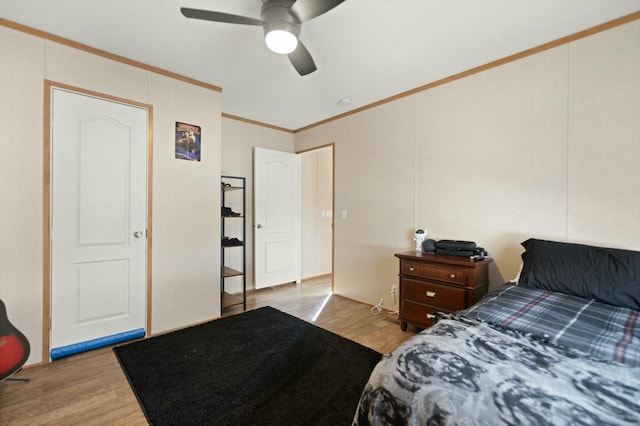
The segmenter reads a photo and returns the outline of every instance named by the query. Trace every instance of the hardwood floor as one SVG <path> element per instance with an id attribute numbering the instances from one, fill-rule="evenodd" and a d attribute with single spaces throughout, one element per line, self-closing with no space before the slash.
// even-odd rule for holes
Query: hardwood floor
<path id="1" fill-rule="evenodd" d="M 146 420 L 111 348 L 107 347 L 57 360 L 54 362 L 25 369 L 15 377 L 30 377 L 30 382 L 0 382 L 0 425 L 147 425 Z M 415 333 L 411 331 L 402 332 L 396 315 L 388 313 L 373 315 L 370 306 L 331 294 L 328 278 L 306 281 L 299 285 L 289 284 L 247 293 L 247 310 L 269 305 L 386 354 Z M 224 316 L 242 312 L 241 307 L 225 312 Z"/>

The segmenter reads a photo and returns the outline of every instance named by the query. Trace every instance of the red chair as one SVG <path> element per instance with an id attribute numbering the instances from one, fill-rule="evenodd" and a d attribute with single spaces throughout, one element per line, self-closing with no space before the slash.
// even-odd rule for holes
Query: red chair
<path id="1" fill-rule="evenodd" d="M 10 378 L 11 375 L 21 370 L 29 356 L 30 350 L 30 346 L 26 336 L 11 324 L 8 319 L 5 306 L 2 300 L 0 300 L 0 381 L 6 380 L 9 381 L 29 381 L 29 378 Z"/>

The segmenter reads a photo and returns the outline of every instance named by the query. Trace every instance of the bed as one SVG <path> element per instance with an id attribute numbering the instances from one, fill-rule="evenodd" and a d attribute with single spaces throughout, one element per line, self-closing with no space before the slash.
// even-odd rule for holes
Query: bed
<path id="1" fill-rule="evenodd" d="M 476 306 L 451 314 L 440 314 L 436 324 L 413 337 L 383 358 L 373 371 L 364 389 L 353 421 L 353 425 L 386 424 L 439 425 L 553 424 L 612 425 L 640 424 L 640 252 L 533 239 L 524 242 L 523 265 L 517 279 L 491 291 Z"/>

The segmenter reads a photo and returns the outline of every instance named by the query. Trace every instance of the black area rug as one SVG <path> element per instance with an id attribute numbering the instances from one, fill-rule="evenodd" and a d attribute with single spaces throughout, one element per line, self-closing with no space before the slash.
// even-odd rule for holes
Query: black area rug
<path id="1" fill-rule="evenodd" d="M 271 307 L 265 307 L 159 336 L 115 347 L 114 351 L 150 423 L 156 425 L 350 425 L 356 410 L 360 395 L 372 369 L 382 356 L 377 352 Z"/>

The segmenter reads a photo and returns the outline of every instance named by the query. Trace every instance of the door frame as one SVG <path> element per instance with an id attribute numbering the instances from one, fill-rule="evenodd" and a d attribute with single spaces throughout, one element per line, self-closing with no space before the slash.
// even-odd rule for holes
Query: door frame
<path id="1" fill-rule="evenodd" d="M 331 292 L 334 293 L 334 280 L 335 272 L 334 274 L 335 258 L 335 142 L 325 144 L 294 152 L 297 154 L 301 154 L 315 151 L 327 148 L 331 148 L 331 163 L 332 185 L 331 191 L 332 203 L 331 232 L 331 273 L 330 271 L 331 279 Z"/>
<path id="2" fill-rule="evenodd" d="M 146 274 L 146 318 L 145 335 L 149 336 L 151 332 L 152 262 L 152 225 L 153 139 L 153 105 L 146 104 L 74 86 L 45 79 L 44 82 L 43 147 L 43 226 L 42 230 L 43 240 L 42 252 L 43 270 L 42 281 L 43 285 L 42 362 L 47 364 L 50 360 L 51 294 L 51 236 L 50 232 L 51 222 L 51 129 L 51 92 L 53 88 L 57 88 L 124 104 L 145 109 L 147 110 L 148 123 L 147 138 L 147 221 Z"/>

